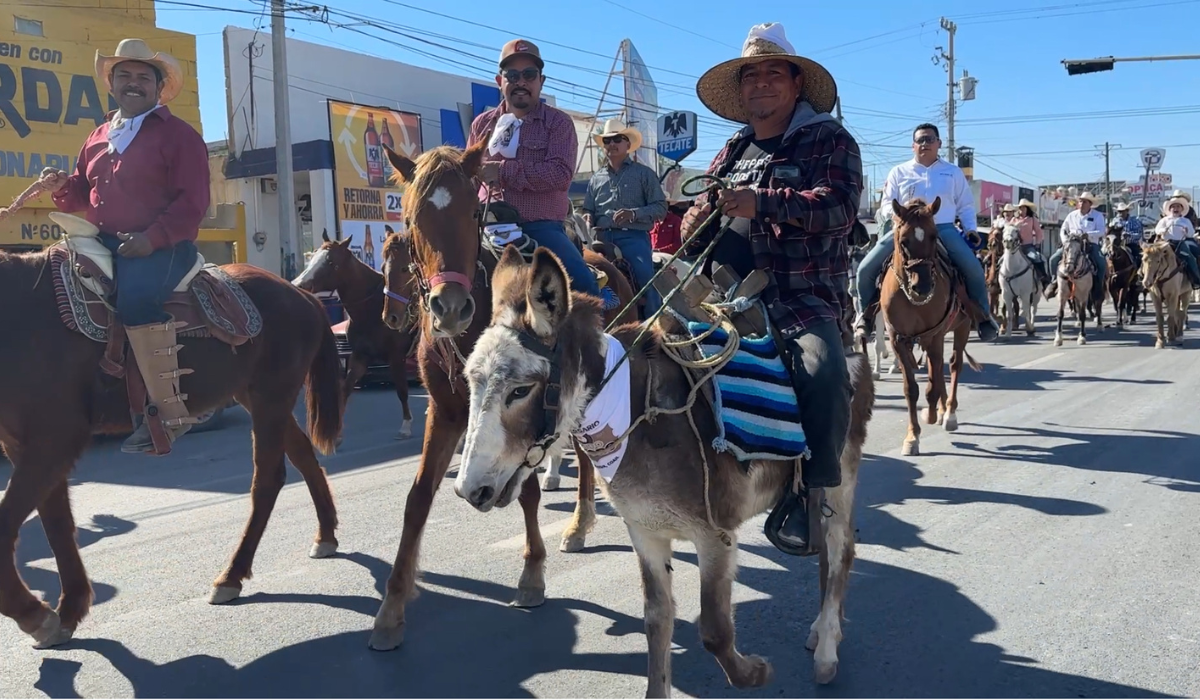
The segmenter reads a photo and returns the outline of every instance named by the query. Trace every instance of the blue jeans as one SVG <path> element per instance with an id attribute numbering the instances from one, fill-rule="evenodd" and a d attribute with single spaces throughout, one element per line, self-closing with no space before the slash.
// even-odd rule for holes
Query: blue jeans
<path id="1" fill-rule="evenodd" d="M 121 323 L 126 326 L 138 326 L 165 322 L 171 317 L 163 311 L 163 305 L 169 296 L 195 264 L 197 259 L 197 249 L 192 241 L 184 241 L 171 248 L 158 250 L 148 256 L 140 258 L 128 258 L 120 255 L 117 251 L 122 241 L 113 235 L 101 232 L 100 239 L 103 245 L 113 253 L 116 291 L 116 310 Z"/>
<path id="2" fill-rule="evenodd" d="M 603 242 L 617 246 L 624 258 L 628 260 L 639 288 L 646 286 L 655 273 L 649 233 L 645 231 L 629 229 L 608 229 L 597 232 Z M 645 313 L 647 318 L 661 307 L 661 298 L 656 289 L 650 287 L 645 294 L 646 306 Z"/>
<path id="3" fill-rule="evenodd" d="M 600 292 L 593 273 L 583 259 L 582 254 L 566 235 L 563 222 L 548 220 L 521 223 L 521 229 L 540 246 L 548 249 L 561 261 L 571 281 L 571 289 L 600 298 Z"/>
<path id="4" fill-rule="evenodd" d="M 968 243 L 952 224 L 939 224 L 937 228 L 938 234 L 950 257 L 951 261 L 964 276 L 969 297 L 979 305 L 987 316 L 991 314 L 983 268 Z M 864 310 L 877 300 L 878 290 L 876 285 L 877 279 L 887 259 L 894 251 L 894 232 L 889 230 L 881 235 L 875 247 L 866 254 L 858 269 L 856 282 L 859 308 Z"/>

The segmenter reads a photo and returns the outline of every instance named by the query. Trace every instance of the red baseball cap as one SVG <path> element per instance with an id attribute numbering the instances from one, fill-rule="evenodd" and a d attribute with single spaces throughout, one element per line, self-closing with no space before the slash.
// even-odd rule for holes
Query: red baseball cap
<path id="1" fill-rule="evenodd" d="M 517 56 L 526 56 L 532 59 L 537 65 L 539 70 L 544 69 L 544 62 L 541 58 L 539 48 L 533 43 L 524 39 L 515 39 L 506 43 L 502 48 L 499 63 L 499 65 L 502 69 L 507 61 Z"/>

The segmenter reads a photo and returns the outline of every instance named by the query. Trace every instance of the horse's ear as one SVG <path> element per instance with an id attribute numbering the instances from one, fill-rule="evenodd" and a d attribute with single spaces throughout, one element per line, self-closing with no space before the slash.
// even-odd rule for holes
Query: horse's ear
<path id="1" fill-rule="evenodd" d="M 570 289 L 567 274 L 561 262 L 548 249 L 540 247 L 534 253 L 532 273 L 526 297 L 527 305 L 526 320 L 535 334 L 541 337 L 551 337 L 567 316 L 571 307 Z"/>
<path id="2" fill-rule="evenodd" d="M 893 198 L 892 203 L 893 214 L 901 219 L 906 218 L 910 211 L 897 200 L 898 199 Z"/>
<path id="3" fill-rule="evenodd" d="M 341 246 L 348 249 L 351 243 L 351 238 L 347 238 L 336 242 Z"/>
<path id="4" fill-rule="evenodd" d="M 412 181 L 415 173 L 415 163 L 406 157 L 394 151 L 386 145 L 381 145 L 394 170 L 394 174 L 393 178 L 397 184 L 408 183 Z"/>
<path id="5" fill-rule="evenodd" d="M 330 238 L 328 236 L 327 229 L 323 229 L 322 233 L 322 237 L 323 241 L 327 243 L 330 242 Z"/>
<path id="6" fill-rule="evenodd" d="M 468 178 L 474 178 L 478 173 L 483 163 L 484 153 L 487 146 L 487 141 L 480 141 L 465 151 L 461 162 L 461 167 Z"/>
<path id="7" fill-rule="evenodd" d="M 497 317 L 500 309 L 513 306 L 524 302 L 526 289 L 521 284 L 526 264 L 519 250 L 515 246 L 509 245 L 504 247 L 504 251 L 493 273 L 491 283 L 492 291 L 493 317 Z"/>
<path id="8" fill-rule="evenodd" d="M 932 218 L 936 214 L 940 207 L 940 196 L 937 196 L 933 202 L 929 207 L 929 214 Z"/>

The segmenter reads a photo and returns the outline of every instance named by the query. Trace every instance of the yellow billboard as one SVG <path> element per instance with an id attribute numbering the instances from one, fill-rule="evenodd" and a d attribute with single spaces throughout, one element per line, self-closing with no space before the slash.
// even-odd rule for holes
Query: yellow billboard
<path id="1" fill-rule="evenodd" d="M 45 166 L 71 171 L 86 138 L 116 106 L 94 74 L 95 51 L 111 54 L 123 37 L 144 38 L 152 49 L 173 54 L 184 70 L 184 89 L 169 105 L 171 112 L 201 130 L 194 36 L 155 28 L 151 4 L 148 23 L 125 9 L 68 7 L 31 3 L 20 6 L 15 22 L 0 23 L 0 205 L 6 205 L 36 179 Z M 58 240 L 62 233 L 45 215 L 53 206 L 46 195 L 0 224 L 0 245 L 45 246 Z"/>
<path id="2" fill-rule="evenodd" d="M 351 249 L 359 259 L 376 270 L 381 270 L 383 243 L 389 233 L 402 231 L 403 226 L 401 203 L 402 187 L 392 184 L 392 169 L 383 151 L 383 145 L 412 159 L 422 152 L 421 118 L 418 114 L 333 100 L 328 100 L 331 141 L 334 151 L 334 189 L 340 238 L 351 240 Z"/>

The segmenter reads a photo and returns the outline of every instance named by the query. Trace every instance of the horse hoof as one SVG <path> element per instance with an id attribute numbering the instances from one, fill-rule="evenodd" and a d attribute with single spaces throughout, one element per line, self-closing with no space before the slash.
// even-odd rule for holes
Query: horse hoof
<path id="1" fill-rule="evenodd" d="M 545 602 L 545 596 L 544 589 L 528 588 L 522 587 L 518 589 L 516 596 L 510 605 L 511 607 L 524 608 L 532 608 L 542 606 Z"/>
<path id="2" fill-rule="evenodd" d="M 909 441 L 905 441 L 902 448 L 902 456 L 918 456 L 920 452 L 919 447 L 919 440 L 913 440 Z"/>
<path id="3" fill-rule="evenodd" d="M 400 646 L 403 642 L 404 634 L 404 622 L 393 628 L 383 627 L 377 625 L 373 630 L 369 642 L 369 648 L 376 651 L 388 651 L 393 650 Z"/>
<path id="4" fill-rule="evenodd" d="M 735 674 L 729 676 L 730 684 L 736 688 L 742 689 L 762 687 L 770 683 L 773 677 L 773 668 L 769 661 L 759 655 L 746 655 L 738 665 Z"/>
<path id="5" fill-rule="evenodd" d="M 946 431 L 950 432 L 954 432 L 958 430 L 959 425 L 955 414 L 949 413 L 945 416 L 943 424 Z"/>
<path id="6" fill-rule="evenodd" d="M 337 553 L 338 542 L 315 542 L 310 549 L 309 557 L 313 559 L 321 559 L 329 557 Z"/>
<path id="7" fill-rule="evenodd" d="M 872 376 L 873 380 L 878 381 L 881 379 L 881 375 L 879 371 L 877 370 L 876 370 L 872 372 Z"/>
<path id="8" fill-rule="evenodd" d="M 31 634 L 34 641 L 34 647 L 38 649 L 48 649 L 63 644 L 72 638 L 74 629 L 62 627 L 59 615 L 52 610 L 48 610 L 45 619 L 39 628 Z"/>
<path id="9" fill-rule="evenodd" d="M 560 544 L 559 551 L 566 553 L 576 553 L 584 549 L 586 542 L 586 536 L 578 534 L 568 535 L 564 534 Z"/>
<path id="10" fill-rule="evenodd" d="M 561 477 L 558 475 L 548 475 L 543 479 L 542 486 L 542 490 L 547 492 L 559 490 L 561 484 Z"/>
<path id="11" fill-rule="evenodd" d="M 1077 340 L 1077 344 L 1081 346 L 1087 345 L 1087 341 L 1085 337 L 1080 336 Z"/>
<path id="12" fill-rule="evenodd" d="M 824 685 L 831 683 L 836 678 L 838 667 L 837 661 L 828 663 L 814 662 L 814 679 L 817 684 Z"/>
<path id="13" fill-rule="evenodd" d="M 1155 345 L 1156 349 L 1162 349 L 1164 348 L 1164 344 L 1162 340 L 1157 340 Z"/>
<path id="14" fill-rule="evenodd" d="M 1063 345 L 1063 341 L 1061 337 L 1056 337 L 1053 344 L 1056 347 L 1060 347 Z"/>
<path id="15" fill-rule="evenodd" d="M 233 586 L 215 586 L 210 594 L 209 601 L 210 605 L 221 605 L 231 602 L 240 596 L 241 588 Z"/>
<path id="16" fill-rule="evenodd" d="M 396 436 L 396 440 L 401 440 L 410 439 L 412 436 L 412 419 L 404 419 L 400 428 Z"/>

